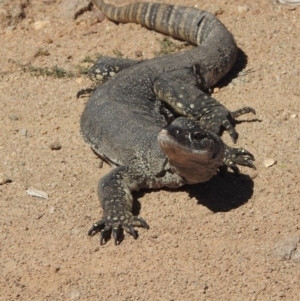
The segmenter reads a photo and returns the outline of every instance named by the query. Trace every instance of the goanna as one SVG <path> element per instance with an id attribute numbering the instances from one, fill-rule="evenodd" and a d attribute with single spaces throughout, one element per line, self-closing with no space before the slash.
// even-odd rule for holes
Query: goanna
<path id="1" fill-rule="evenodd" d="M 252 154 L 242 148 L 232 148 L 224 144 L 219 136 L 220 128 L 224 127 L 235 143 L 237 134 L 233 124 L 235 118 L 246 113 L 255 111 L 247 106 L 232 113 L 217 101 L 203 92 L 221 79 L 232 67 L 236 59 L 237 47 L 232 35 L 219 20 L 209 13 L 192 7 L 151 3 L 137 3 L 117 8 L 105 3 L 101 0 L 93 0 L 94 5 L 98 7 L 107 18 L 117 22 L 135 22 L 154 30 L 189 42 L 198 46 L 179 53 L 162 56 L 149 60 L 141 61 L 104 57 L 99 60 L 91 70 L 92 77 L 103 82 L 90 97 L 81 118 L 81 131 L 84 139 L 98 155 L 115 167 L 99 181 L 98 194 L 103 210 L 101 221 L 95 222 L 89 231 L 89 236 L 100 232 L 100 244 L 104 243 L 111 233 L 116 245 L 120 240 L 120 231 L 124 230 L 136 238 L 137 233 L 134 227 L 142 227 L 148 229 L 148 225 L 142 217 L 133 215 L 132 210 L 133 201 L 132 192 L 142 189 L 151 189 L 163 187 L 176 188 L 185 184 L 192 184 L 207 181 L 216 173 L 219 166 L 224 164 L 237 171 L 237 164 L 254 167 Z"/>

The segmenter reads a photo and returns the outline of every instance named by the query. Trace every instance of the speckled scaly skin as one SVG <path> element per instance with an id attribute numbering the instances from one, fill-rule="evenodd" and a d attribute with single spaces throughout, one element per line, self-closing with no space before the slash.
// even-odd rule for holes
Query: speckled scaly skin
<path id="1" fill-rule="evenodd" d="M 212 15 L 196 8 L 149 3 L 137 3 L 119 8 L 106 4 L 101 0 L 92 0 L 94 4 L 110 19 L 119 22 L 135 22 L 163 33 L 182 39 L 199 46 L 184 52 L 158 57 L 144 62 L 103 57 L 92 69 L 93 77 L 105 83 L 97 88 L 88 101 L 81 118 L 81 131 L 85 140 L 99 156 L 116 167 L 100 180 L 98 187 L 98 194 L 103 210 L 103 218 L 93 225 L 89 232 L 90 236 L 100 231 L 101 245 L 111 231 L 116 245 L 119 240 L 119 232 L 122 228 L 136 238 L 135 226 L 148 228 L 147 224 L 141 217 L 132 215 L 132 192 L 140 189 L 165 187 L 175 188 L 185 184 L 191 184 L 207 181 L 215 174 L 217 169 L 223 163 L 236 170 L 236 164 L 253 167 L 253 157 L 247 150 L 234 148 L 224 145 L 218 135 L 221 126 L 228 130 L 234 142 L 238 136 L 232 124 L 235 117 L 254 110 L 247 107 L 231 113 L 216 100 L 201 91 L 213 85 L 230 70 L 235 61 L 237 49 L 233 37 L 221 22 Z M 178 115 L 183 116 L 173 120 Z"/>

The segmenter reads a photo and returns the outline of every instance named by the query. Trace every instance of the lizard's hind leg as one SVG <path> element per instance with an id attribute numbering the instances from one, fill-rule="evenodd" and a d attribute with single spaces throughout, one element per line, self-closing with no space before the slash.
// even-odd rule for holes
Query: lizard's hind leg
<path id="1" fill-rule="evenodd" d="M 117 73 L 125 69 L 142 62 L 141 60 L 135 60 L 119 58 L 115 58 L 106 56 L 103 56 L 89 69 L 88 74 L 89 78 L 97 84 L 95 85 L 102 84 L 112 77 Z M 77 94 L 77 98 L 84 96 L 90 95 L 94 90 L 95 92 L 96 87 L 92 87 L 94 88 L 89 88 L 80 90 Z"/>
<path id="2" fill-rule="evenodd" d="M 115 58 L 106 56 L 102 56 L 90 69 L 88 73 L 89 77 L 94 81 L 98 82 L 99 83 L 103 83 L 113 76 L 117 73 L 123 70 L 139 63 L 143 61 L 139 60 L 135 60 L 120 58 Z"/>

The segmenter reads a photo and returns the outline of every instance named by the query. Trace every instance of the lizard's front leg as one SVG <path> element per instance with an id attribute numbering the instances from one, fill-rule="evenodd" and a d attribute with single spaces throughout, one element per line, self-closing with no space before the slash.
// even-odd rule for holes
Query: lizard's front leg
<path id="1" fill-rule="evenodd" d="M 167 73 L 158 78 L 154 84 L 154 90 L 157 96 L 162 102 L 166 104 L 178 115 L 188 117 L 194 120 L 199 120 L 199 122 L 205 126 L 205 128 L 219 135 L 221 127 L 225 128 L 229 133 L 232 140 L 235 143 L 237 139 L 238 135 L 234 127 L 235 118 L 243 114 L 256 112 L 250 107 L 245 107 L 237 111 L 231 112 L 219 102 L 199 89 L 194 75 L 189 70 L 178 70 L 173 72 Z"/>
<path id="2" fill-rule="evenodd" d="M 133 227 L 141 227 L 148 229 L 149 227 L 145 220 L 138 216 L 134 216 L 132 213 L 132 208 L 133 202 L 132 191 L 138 190 L 142 179 L 135 176 L 136 171 L 134 168 L 126 166 L 121 166 L 114 169 L 106 175 L 99 181 L 98 188 L 98 194 L 103 210 L 103 214 L 102 219 L 95 223 L 93 225 L 87 234 L 92 236 L 100 231 L 100 242 L 101 246 L 111 232 L 117 246 L 119 239 L 118 235 L 120 230 L 122 229 L 131 234 L 135 238 L 137 238 L 137 234 Z"/>

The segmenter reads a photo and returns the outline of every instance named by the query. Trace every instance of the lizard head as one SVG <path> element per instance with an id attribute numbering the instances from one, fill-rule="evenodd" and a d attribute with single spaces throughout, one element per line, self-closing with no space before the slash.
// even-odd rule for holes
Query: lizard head
<path id="1" fill-rule="evenodd" d="M 179 117 L 173 121 L 170 125 L 165 126 L 158 134 L 158 142 L 163 152 L 167 155 L 173 171 L 182 177 L 185 182 L 189 184 L 204 182 L 210 179 L 214 174 L 215 176 L 218 167 L 223 164 L 224 152 L 224 145 L 220 137 L 213 133 L 208 131 L 196 121 L 191 120 L 183 117 Z"/>

